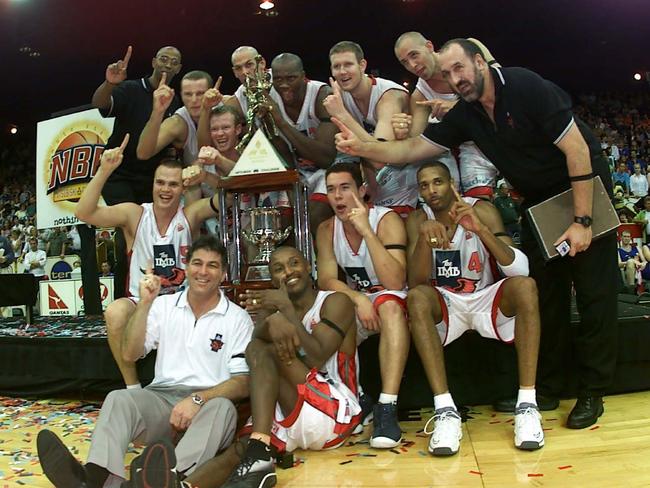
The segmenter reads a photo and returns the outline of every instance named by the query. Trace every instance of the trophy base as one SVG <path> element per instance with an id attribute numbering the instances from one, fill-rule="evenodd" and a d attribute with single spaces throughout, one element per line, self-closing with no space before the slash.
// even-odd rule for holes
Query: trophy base
<path id="1" fill-rule="evenodd" d="M 260 281 L 271 281 L 270 271 L 268 265 L 264 264 L 259 265 L 252 265 L 248 266 L 245 277 L 245 282 Z"/>

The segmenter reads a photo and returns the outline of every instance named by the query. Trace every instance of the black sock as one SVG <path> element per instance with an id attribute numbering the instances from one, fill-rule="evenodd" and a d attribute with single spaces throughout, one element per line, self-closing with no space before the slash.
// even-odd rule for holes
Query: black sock
<path id="1" fill-rule="evenodd" d="M 92 463 L 86 463 L 85 468 L 87 479 L 90 488 L 102 488 L 110 472 L 105 468 L 96 464 Z"/>
<path id="2" fill-rule="evenodd" d="M 249 439 L 246 451 L 246 457 L 257 460 L 270 461 L 271 459 L 271 452 L 270 447 L 261 441 L 257 439 Z"/>

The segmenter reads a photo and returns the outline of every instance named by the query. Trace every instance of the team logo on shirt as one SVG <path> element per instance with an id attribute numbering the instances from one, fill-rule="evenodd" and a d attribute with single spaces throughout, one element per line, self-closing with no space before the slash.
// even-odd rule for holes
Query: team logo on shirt
<path id="1" fill-rule="evenodd" d="M 223 347 L 224 343 L 222 340 L 222 334 L 216 334 L 214 338 L 210 340 L 210 346 L 212 351 L 214 352 L 218 352 Z"/>
<path id="2" fill-rule="evenodd" d="M 153 273 L 161 278 L 161 290 L 160 295 L 174 293 L 185 280 L 186 274 L 185 270 L 177 266 L 176 253 L 173 244 L 165 244 L 163 245 L 153 245 Z M 140 269 L 142 274 L 146 274 L 146 270 Z M 181 257 L 183 251 L 181 247 Z"/>
<path id="3" fill-rule="evenodd" d="M 348 277 L 354 281 L 357 290 L 362 291 L 366 291 L 373 285 L 370 279 L 366 269 L 363 267 L 345 267 L 345 272 Z"/>
<path id="4" fill-rule="evenodd" d="M 459 250 L 452 250 L 448 251 L 435 251 L 435 284 L 456 293 L 470 293 L 476 290 L 476 281 L 468 278 L 462 277 L 461 268 L 461 256 Z"/>

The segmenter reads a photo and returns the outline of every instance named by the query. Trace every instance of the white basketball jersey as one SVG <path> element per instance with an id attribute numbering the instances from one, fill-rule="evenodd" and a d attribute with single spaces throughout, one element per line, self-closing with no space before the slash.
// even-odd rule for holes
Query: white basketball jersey
<path id="1" fill-rule="evenodd" d="M 283 117 L 288 124 L 308 137 L 314 140 L 316 131 L 321 122 L 316 113 L 316 106 L 319 90 L 327 84 L 319 81 L 309 80 L 307 84 L 305 96 L 297 122 L 293 120 L 288 116 L 281 97 L 276 90 L 272 87 L 270 94 L 273 100 L 277 103 Z M 281 135 L 294 154 L 294 158 L 298 169 L 303 179 L 308 185 L 311 191 L 316 185 L 316 181 L 311 180 L 324 180 L 325 170 L 320 168 L 312 161 L 299 157 L 293 150 L 292 144 L 281 134 Z"/>
<path id="2" fill-rule="evenodd" d="M 357 373 L 358 355 L 355 350 L 355 355 L 352 359 L 346 354 L 337 351 L 328 359 L 319 372 L 322 375 L 333 380 L 348 388 L 355 397 L 359 392 Z M 320 311 L 326 298 L 336 292 L 330 291 L 319 291 L 313 305 L 305 314 L 302 319 L 303 325 L 308 333 L 313 334 L 313 328 L 321 321 Z"/>
<path id="3" fill-rule="evenodd" d="M 377 181 L 377 190 L 374 196 L 373 201 L 376 205 L 388 207 L 408 206 L 414 208 L 416 207 L 419 195 L 417 181 L 417 171 L 424 162 L 414 162 L 403 166 L 390 165 L 386 166 L 381 172 Z"/>
<path id="4" fill-rule="evenodd" d="M 185 122 L 187 126 L 187 137 L 183 149 L 183 161 L 185 165 L 189 165 L 198 159 L 198 154 L 199 150 L 198 145 L 196 121 L 195 123 L 185 106 L 181 107 L 174 114 L 181 117 Z"/>
<path id="5" fill-rule="evenodd" d="M 365 240 L 362 240 L 358 251 L 356 252 L 352 249 L 343 229 L 343 224 L 338 218 L 334 217 L 333 234 L 333 248 L 337 263 L 342 268 L 346 275 L 346 279 L 348 286 L 354 290 L 370 293 L 385 289 L 377 277 Z M 372 230 L 376 233 L 380 221 L 391 209 L 385 207 L 371 206 L 368 210 L 369 222 Z"/>
<path id="6" fill-rule="evenodd" d="M 459 156 L 461 168 L 460 175 L 460 183 L 463 190 L 467 191 L 473 188 L 485 186 L 491 187 L 495 186 L 496 178 L 498 171 L 494 165 L 486 158 L 474 142 L 469 141 L 459 145 Z M 450 93 L 439 93 L 432 89 L 425 80 L 419 78 L 417 83 L 416 88 L 428 100 L 440 99 L 448 101 L 457 100 L 457 95 Z M 441 121 L 434 117 L 429 117 L 429 123 L 438 123 Z M 448 166 L 448 161 L 440 160 Z"/>
<path id="7" fill-rule="evenodd" d="M 466 230 L 458 224 L 448 250 L 432 249 L 432 268 L 431 272 L 432 284 L 456 293 L 472 293 L 482 289 L 500 279 L 496 262 L 480 239 L 475 233 Z M 436 220 L 433 212 L 427 204 L 423 208 L 429 220 Z M 473 206 L 479 199 L 463 196 L 463 200 Z"/>
<path id="8" fill-rule="evenodd" d="M 160 235 L 151 202 L 142 204 L 143 211 L 136 231 L 132 249 L 129 254 L 128 294 L 132 297 L 139 298 L 139 281 L 145 273 L 148 265 L 152 262 L 154 273 L 161 277 L 162 284 L 160 294 L 174 293 L 185 280 L 187 253 L 192 241 L 190 225 L 185 216 L 183 207 L 179 206 L 176 214 L 170 223 L 165 235 Z"/>
<path id="9" fill-rule="evenodd" d="M 377 105 L 385 92 L 391 90 L 399 90 L 408 93 L 404 86 L 389 80 L 377 77 L 370 77 L 372 84 L 370 101 L 367 115 L 364 116 L 349 92 L 342 91 L 342 97 L 345 107 L 356 120 L 372 135 L 377 124 L 377 116 L 376 111 Z"/>

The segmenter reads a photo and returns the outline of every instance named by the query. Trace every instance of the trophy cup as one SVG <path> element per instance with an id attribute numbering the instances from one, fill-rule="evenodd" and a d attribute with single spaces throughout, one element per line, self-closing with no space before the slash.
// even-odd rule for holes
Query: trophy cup
<path id="1" fill-rule="evenodd" d="M 270 281 L 270 276 L 268 265 L 271 254 L 277 245 L 283 242 L 288 237 L 292 230 L 292 226 L 288 226 L 282 230 L 281 213 L 277 208 L 269 207 L 257 207 L 243 210 L 250 215 L 250 229 L 243 230 L 242 233 L 246 240 L 257 247 L 259 251 L 251 263 L 246 273 L 246 281 Z"/>

